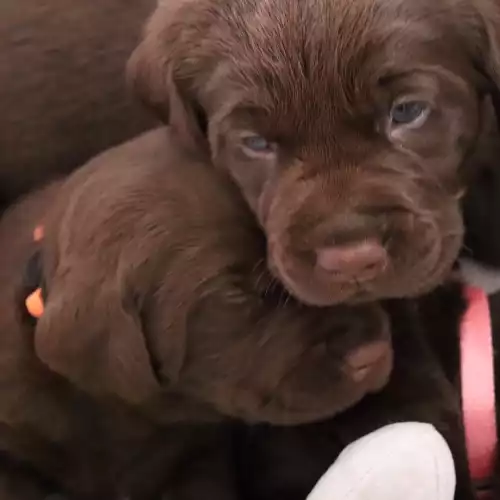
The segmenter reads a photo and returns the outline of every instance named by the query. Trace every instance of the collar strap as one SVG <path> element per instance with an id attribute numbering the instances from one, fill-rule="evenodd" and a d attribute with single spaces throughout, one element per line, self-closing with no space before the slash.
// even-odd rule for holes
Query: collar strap
<path id="1" fill-rule="evenodd" d="M 36 274 L 34 280 L 36 284 L 33 291 L 29 294 L 25 300 L 25 306 L 28 313 L 33 318 L 38 319 L 41 317 L 44 311 L 44 301 L 42 283 L 42 277 L 39 254 L 37 252 L 31 262 L 33 263 L 32 268 L 28 270 L 29 274 Z M 33 241 L 37 243 L 42 242 L 44 235 L 44 230 L 43 226 L 37 226 L 33 233 Z"/>
<path id="2" fill-rule="evenodd" d="M 462 406 L 470 473 L 479 491 L 490 486 L 493 473 L 498 439 L 495 397 L 494 350 L 488 297 L 482 289 L 474 287 L 467 287 L 465 291 L 468 307 L 462 321 L 460 337 Z"/>

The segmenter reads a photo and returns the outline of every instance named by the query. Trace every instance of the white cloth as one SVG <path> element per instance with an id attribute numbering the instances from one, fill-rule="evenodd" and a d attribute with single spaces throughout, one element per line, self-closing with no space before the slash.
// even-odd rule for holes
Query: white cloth
<path id="1" fill-rule="evenodd" d="M 500 291 L 500 270 L 486 267 L 478 262 L 468 259 L 462 259 L 460 262 L 460 267 L 462 275 L 468 284 L 474 286 L 484 289 L 487 294 L 490 295 Z"/>
<path id="2" fill-rule="evenodd" d="M 429 424 L 408 422 L 390 425 L 364 437 L 348 446 L 316 485 L 306 500 L 453 500 L 456 480 L 453 459 L 447 444 L 441 435 Z"/>

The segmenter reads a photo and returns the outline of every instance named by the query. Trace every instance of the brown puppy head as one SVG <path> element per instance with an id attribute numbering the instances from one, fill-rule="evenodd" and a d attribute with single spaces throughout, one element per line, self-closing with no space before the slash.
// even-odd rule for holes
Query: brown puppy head
<path id="1" fill-rule="evenodd" d="M 169 122 L 169 94 L 174 82 L 207 140 L 214 163 L 231 175 L 258 219 L 267 237 L 269 266 L 290 292 L 302 301 L 314 305 L 416 295 L 436 285 L 448 271 L 460 248 L 463 230 L 459 207 L 465 176 L 461 166 L 480 133 L 482 101 L 490 86 L 495 88 L 498 77 L 498 35 L 487 23 L 498 14 L 488 0 L 423 0 L 356 0 L 173 0 L 159 5 L 129 66 L 132 82 L 144 100 Z"/>
<path id="2" fill-rule="evenodd" d="M 42 252 L 47 296 L 45 309 L 36 326 L 34 336 L 36 354 L 50 369 L 92 394 L 117 397 L 127 402 L 160 408 L 162 420 L 194 419 L 201 421 L 223 414 L 255 422 L 302 423 L 325 418 L 359 401 L 365 394 L 379 390 L 388 380 L 392 366 L 392 352 L 388 319 L 380 304 L 341 305 L 330 308 L 308 308 L 288 297 L 286 301 L 270 296 L 270 277 L 264 264 L 255 266 L 265 256 L 259 230 L 234 186 L 213 181 L 216 171 L 175 156 L 174 147 L 155 147 L 139 138 L 135 155 L 130 148 L 118 153 L 118 159 L 101 161 L 92 172 L 83 167 L 68 184 L 66 194 L 57 199 L 58 215 L 47 220 Z M 165 153 L 174 161 L 175 169 L 162 168 Z M 164 144 L 166 137 L 161 133 L 155 142 Z M 151 177 L 151 163 L 160 160 Z"/>

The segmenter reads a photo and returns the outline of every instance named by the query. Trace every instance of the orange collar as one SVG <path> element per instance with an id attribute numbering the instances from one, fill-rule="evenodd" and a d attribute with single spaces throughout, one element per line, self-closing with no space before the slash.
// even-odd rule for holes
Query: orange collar
<path id="1" fill-rule="evenodd" d="M 29 294 L 25 301 L 25 306 L 27 311 L 33 318 L 38 319 L 41 317 L 44 311 L 44 302 L 43 298 L 42 287 L 37 287 L 33 292 Z M 33 239 L 35 242 L 39 242 L 43 240 L 44 234 L 44 229 L 41 225 L 36 227 L 33 233 Z"/>
<path id="2" fill-rule="evenodd" d="M 487 495 L 493 474 L 498 439 L 497 432 L 496 400 L 495 396 L 494 349 L 488 297 L 482 289 L 470 286 L 465 289 L 468 306 L 462 322 L 460 334 L 462 406 L 470 473 L 480 492 Z"/>

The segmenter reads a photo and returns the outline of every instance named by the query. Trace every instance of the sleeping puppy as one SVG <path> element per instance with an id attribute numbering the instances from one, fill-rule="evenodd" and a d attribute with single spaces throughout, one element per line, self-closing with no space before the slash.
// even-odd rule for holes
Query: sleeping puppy
<path id="1" fill-rule="evenodd" d="M 265 239 L 235 185 L 191 146 L 191 154 L 181 147 L 190 140 L 179 102 L 173 104 L 179 117 L 172 128 L 154 131 L 101 155 L 65 180 L 31 194 L 3 215 L 0 225 L 0 240 L 5 250 L 0 264 L 2 314 L 0 321 L 0 457 L 48 485 L 44 493 L 59 490 L 78 500 L 154 500 L 181 471 L 184 462 L 221 438 L 219 423 L 233 417 L 250 423 L 299 424 L 323 419 L 347 408 L 387 383 L 392 365 L 391 329 L 386 311 L 376 303 L 321 308 L 304 306 L 285 294 L 265 266 Z M 43 290 L 44 312 L 36 322 L 27 313 L 25 301 L 38 286 Z M 45 229 L 42 241 L 33 241 L 32 232 L 40 225 Z M 24 500 L 23 496 L 3 492 L 2 500 Z"/>
<path id="2" fill-rule="evenodd" d="M 390 423 L 410 421 L 432 422 L 453 447 L 461 437 L 463 431 L 455 426 L 449 430 L 445 422 L 454 412 L 459 416 L 460 410 L 458 331 L 464 303 L 459 283 L 451 283 L 414 302 L 415 309 L 411 313 L 400 300 L 386 306 L 391 309 L 395 366 L 389 383 L 379 394 L 368 396 L 352 408 L 324 422 L 290 428 L 263 425 L 250 428 L 243 426 L 237 429 L 234 436 L 236 452 L 232 461 L 237 464 L 234 472 L 240 479 L 239 487 L 244 500 L 270 500 L 278 498 L 289 500 L 304 500 L 321 477 L 348 444 Z M 479 491 L 471 488 L 467 463 L 464 456 L 459 457 L 455 451 L 454 455 L 457 478 L 456 500 L 475 499 Z M 440 423 L 435 421 L 436 411 L 440 406 L 444 420 Z M 477 485 L 490 489 L 499 484 Z M 498 498 L 500 489 L 496 489 L 492 499 Z M 184 500 L 195 500 L 193 497 L 180 497 Z M 439 401 L 440 393 L 444 395 L 444 401 Z M 336 498 L 333 490 L 329 497 Z M 496 336 L 500 334 L 497 323 Z M 392 477 L 386 477 L 389 485 Z"/>
<path id="3" fill-rule="evenodd" d="M 432 289 L 448 272 L 462 242 L 463 228 L 459 202 L 472 174 L 465 161 L 482 134 L 491 94 L 497 94 L 499 8 L 489 0 L 356 1 L 338 0 L 175 0 L 159 4 L 129 65 L 130 78 L 139 95 L 166 121 L 170 120 L 169 92 L 175 82 L 199 129 L 200 142 L 209 150 L 216 166 L 230 174 L 267 236 L 268 264 L 276 278 L 301 302 L 316 306 L 415 296 Z"/>
<path id="4" fill-rule="evenodd" d="M 154 7 L 154 0 L 136 0 L 125 3 L 121 0 L 103 0 L 97 4 L 86 0 L 41 2 L 37 0 L 3 0 L 0 17 L 0 171 L 0 208 L 5 207 L 22 193 L 41 185 L 58 174 L 65 174 L 73 170 L 96 154 L 156 125 L 129 96 L 124 83 L 124 73 L 126 61 L 137 42 L 141 26 Z"/>
<path id="5" fill-rule="evenodd" d="M 460 423 L 459 368 L 458 331 L 465 305 L 460 282 L 453 280 L 420 299 L 388 301 L 383 304 L 391 319 L 394 354 L 394 368 L 389 382 L 378 394 L 368 395 L 359 403 L 334 417 L 321 422 L 289 427 L 262 424 L 249 426 L 242 423 L 232 427 L 231 448 L 213 447 L 195 460 L 189 476 L 178 476 L 169 486 L 172 492 L 168 499 L 197 500 L 209 489 L 211 498 L 221 498 L 229 500 L 305 500 L 317 482 L 347 446 L 362 437 L 391 423 L 413 421 L 432 423 L 446 439 L 453 453 L 457 477 L 456 500 L 471 500 L 476 498 L 476 491 L 471 484 L 463 443 L 463 430 Z M 500 330 L 500 321 L 495 321 L 494 326 L 497 337 Z M 330 491 L 329 498 L 336 498 L 335 491 Z M 491 498 L 498 498 L 499 488 Z M 380 450 L 381 455 L 391 450 Z M 495 304 L 500 304 L 500 295 Z M 225 461 L 220 457 L 225 452 Z M 219 464 L 214 472 L 214 464 Z"/>

